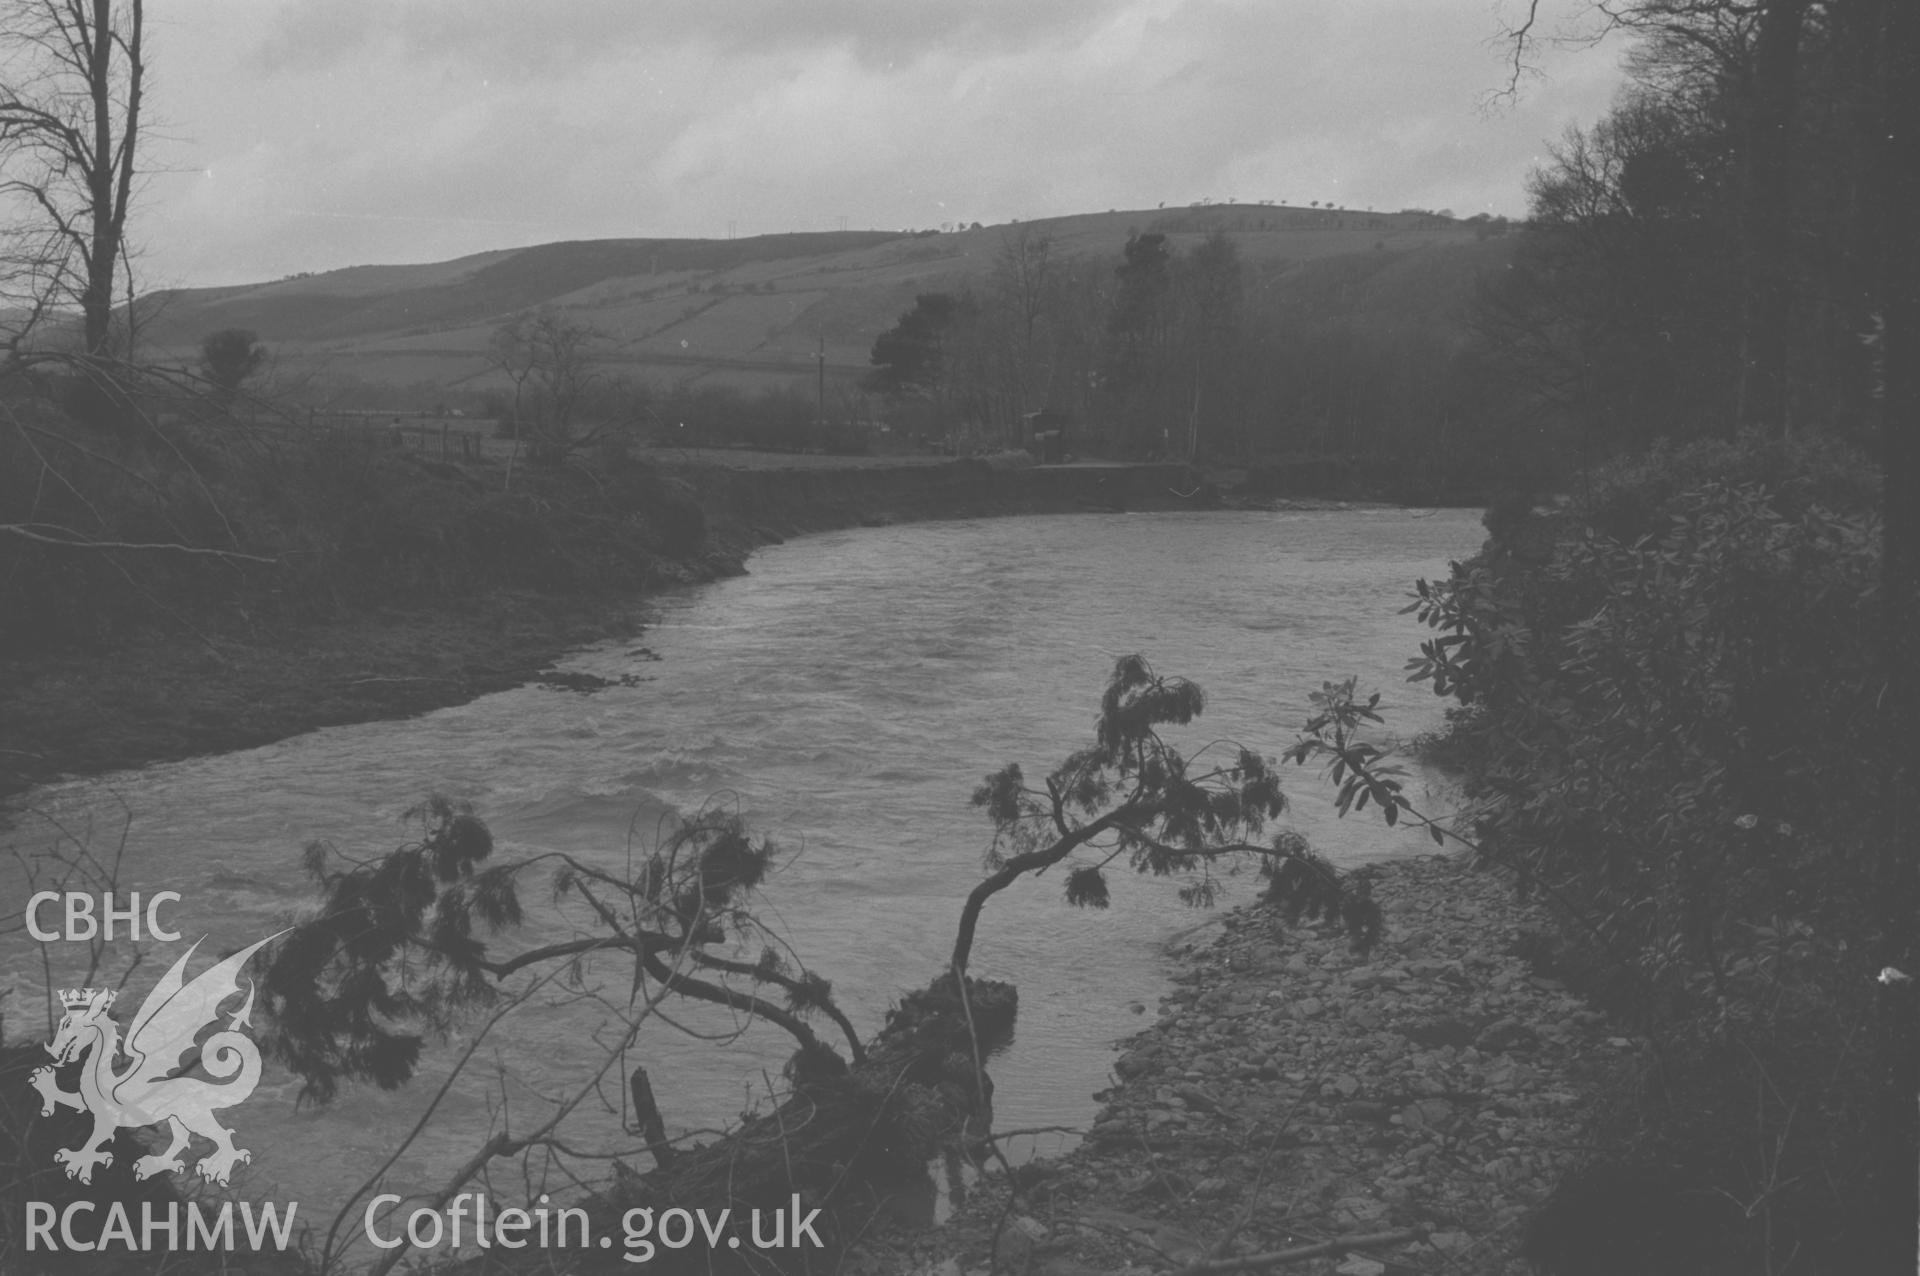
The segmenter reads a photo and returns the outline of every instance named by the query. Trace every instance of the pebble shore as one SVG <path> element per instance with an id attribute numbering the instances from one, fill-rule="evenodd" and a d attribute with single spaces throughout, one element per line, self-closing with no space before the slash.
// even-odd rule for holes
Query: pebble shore
<path id="1" fill-rule="evenodd" d="M 1228 914 L 1174 950 L 1175 984 L 1155 1025 L 1124 1044 L 1100 1113 L 1080 1147 L 1060 1160 L 1022 1167 L 1011 1207 L 1004 1176 L 988 1176 L 944 1228 L 897 1256 L 902 1271 L 951 1276 L 997 1271 L 1064 1275 L 1259 1270 L 1269 1264 L 1250 1260 L 1350 1238 L 1405 1236 L 1288 1260 L 1273 1270 L 1344 1276 L 1528 1272 L 1520 1251 L 1526 1221 L 1566 1170 L 1586 1164 L 1596 1095 L 1641 1046 L 1553 979 L 1530 972 L 1514 941 L 1551 928 L 1538 907 L 1519 901 L 1506 874 L 1438 855 L 1380 865 L 1372 887 L 1386 919 L 1385 939 L 1364 959 L 1334 929 L 1285 922 L 1275 910 L 1257 905 Z"/>

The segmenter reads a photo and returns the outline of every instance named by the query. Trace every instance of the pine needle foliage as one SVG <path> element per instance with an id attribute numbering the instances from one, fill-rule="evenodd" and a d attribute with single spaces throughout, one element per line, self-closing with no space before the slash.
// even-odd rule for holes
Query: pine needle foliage
<path id="1" fill-rule="evenodd" d="M 632 963 L 631 997 L 636 1002 L 654 990 L 720 1005 L 783 1028 L 807 1057 L 800 1069 L 810 1076 L 833 1072 L 834 1051 L 816 1036 L 806 1020 L 822 1014 L 838 1027 L 857 1062 L 863 1045 L 834 1000 L 829 980 L 795 966 L 751 910 L 755 893 L 781 857 L 775 842 L 752 836 L 738 814 L 711 806 L 681 820 L 634 872 L 624 876 L 562 853 L 491 864 L 494 841 L 485 823 L 465 806 L 436 795 L 409 814 L 420 836 L 385 854 L 356 861 L 323 841 L 307 847 L 304 866 L 322 896 L 321 907 L 277 944 L 263 983 L 276 1053 L 303 1079 L 303 1098 L 325 1104 L 346 1080 L 395 1088 L 413 1077 L 427 1034 L 443 1034 L 464 1016 L 494 1004 L 518 976 L 556 969 L 578 987 L 595 955 L 619 955 Z M 547 873 L 552 903 L 577 924 L 572 938 L 516 948 L 509 938 L 527 921 L 520 890 L 524 880 Z"/>
<path id="2" fill-rule="evenodd" d="M 1209 906 L 1218 894 L 1212 867 L 1221 860 L 1257 860 L 1270 869 L 1297 861 L 1313 865 L 1311 872 L 1286 876 L 1285 898 L 1301 900 L 1300 915 L 1338 917 L 1363 947 L 1379 936 L 1378 909 L 1346 888 L 1347 878 L 1309 852 L 1303 839 L 1288 831 L 1262 840 L 1269 824 L 1287 809 L 1274 761 L 1249 748 L 1209 746 L 1190 759 L 1160 735 L 1163 728 L 1189 725 L 1204 712 L 1205 695 L 1197 683 L 1156 673 L 1145 658 L 1135 653 L 1118 659 L 1103 692 L 1090 746 L 1072 753 L 1034 788 L 1017 762 L 987 776 L 972 796 L 994 827 L 986 860 L 988 875 L 971 893 L 962 915 L 951 964 L 956 972 L 966 968 L 978 918 L 987 900 L 1019 878 L 1066 864 L 1066 901 L 1079 907 L 1105 907 L 1110 899 L 1106 870 L 1116 862 L 1154 876 L 1199 873 L 1179 890 L 1184 903 Z"/>

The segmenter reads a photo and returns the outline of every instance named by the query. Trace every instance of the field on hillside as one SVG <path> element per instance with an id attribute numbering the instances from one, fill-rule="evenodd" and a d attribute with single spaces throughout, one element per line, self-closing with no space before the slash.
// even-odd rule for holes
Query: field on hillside
<path id="1" fill-rule="evenodd" d="M 200 337 L 223 327 L 247 327 L 272 349 L 288 378 L 318 375 L 380 386 L 482 388 L 506 383 L 485 357 L 496 327 L 515 312 L 550 304 L 607 335 L 595 358 L 610 371 L 657 383 L 720 382 L 754 390 L 813 378 L 822 343 L 829 374 L 842 379 L 866 372 L 873 340 L 912 306 L 916 294 L 984 281 L 1015 226 L 996 226 L 938 234 L 859 232 L 708 241 L 599 241 L 502 251 L 428 265 L 358 267 L 246 287 L 182 291 L 166 296 L 149 322 L 148 343 L 164 361 L 192 361 Z M 1251 290 L 1303 311 L 1337 311 L 1365 322 L 1428 321 L 1431 307 L 1456 301 L 1462 282 L 1504 248 L 1478 240 L 1474 226 L 1428 215 L 1246 204 L 1081 214 L 1030 223 L 1050 235 L 1060 258 L 1117 260 L 1130 233 L 1165 232 L 1178 250 L 1189 248 L 1217 228 L 1231 235 L 1249 272 Z"/>

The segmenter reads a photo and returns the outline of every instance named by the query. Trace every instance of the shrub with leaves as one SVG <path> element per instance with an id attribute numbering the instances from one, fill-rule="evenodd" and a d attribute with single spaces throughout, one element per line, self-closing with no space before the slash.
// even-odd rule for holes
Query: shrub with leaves
<path id="1" fill-rule="evenodd" d="M 1750 440 L 1703 444 L 1602 470 L 1557 521 L 1545 561 L 1525 561 L 1495 546 L 1442 581 L 1422 581 L 1410 610 L 1432 631 L 1409 673 L 1456 700 L 1452 751 L 1470 760 L 1482 846 L 1543 889 L 1571 922 L 1569 963 L 1585 966 L 1652 1035 L 1659 1064 L 1637 1116 L 1659 1153 L 1686 1157 L 1704 1168 L 1752 1227 L 1731 1243 L 1748 1264 L 1798 1250 L 1811 1271 L 1845 1253 L 1843 1237 L 1861 1235 L 1862 1149 L 1869 1145 L 1873 956 L 1909 918 L 1888 920 L 1875 897 L 1876 829 L 1887 751 L 1912 745 L 1887 738 L 1878 704 L 1888 679 L 1879 628 L 1880 531 L 1869 468 L 1832 445 Z"/>

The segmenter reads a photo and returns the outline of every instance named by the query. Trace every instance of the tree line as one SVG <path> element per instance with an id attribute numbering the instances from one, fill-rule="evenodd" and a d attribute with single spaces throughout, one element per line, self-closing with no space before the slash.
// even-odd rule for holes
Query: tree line
<path id="1" fill-rule="evenodd" d="M 1611 111 L 1592 127 L 1571 129 L 1530 181 L 1530 215 L 1515 264 L 1482 293 L 1476 319 L 1481 340 L 1530 405 L 1553 417 L 1561 428 L 1611 448 L 1642 445 L 1656 437 L 1726 436 L 1743 427 L 1778 433 L 1814 428 L 1862 441 L 1878 427 L 1886 313 L 1898 299 L 1892 260 L 1910 234 L 1879 129 L 1887 117 L 1888 7 L 1874 2 L 1663 3 L 1630 5 L 1613 20 L 1635 32 L 1628 85 Z"/>
<path id="2" fill-rule="evenodd" d="M 1484 464 L 1502 420 L 1492 409 L 1501 394 L 1493 369 L 1468 339 L 1464 302 L 1477 273 L 1503 257 L 1508 222 L 1479 218 L 1475 242 L 1439 248 L 1390 248 L 1382 239 L 1369 251 L 1301 265 L 1249 265 L 1234 238 L 1221 227 L 1183 246 L 1168 229 L 1134 230 L 1116 258 L 1068 256 L 1042 227 L 1011 226 L 985 277 L 921 295 L 873 344 L 867 389 L 884 398 L 886 416 L 910 432 L 974 447 L 1023 445 L 1028 415 L 1047 410 L 1069 418 L 1077 451 L 1121 458 L 1237 463 L 1282 457 L 1387 457 L 1437 490 L 1475 480 L 1469 461 Z"/>

